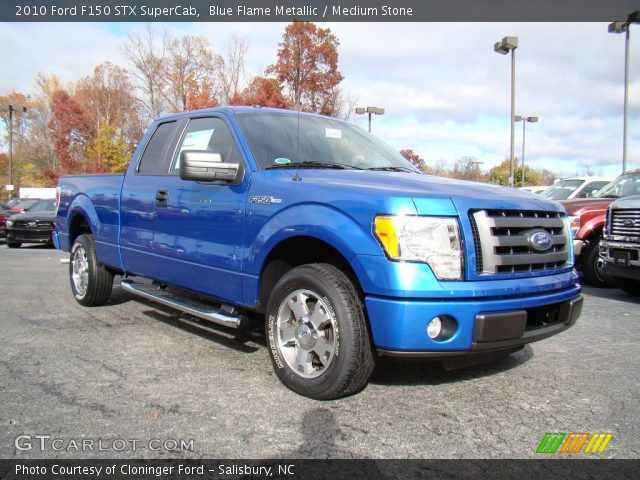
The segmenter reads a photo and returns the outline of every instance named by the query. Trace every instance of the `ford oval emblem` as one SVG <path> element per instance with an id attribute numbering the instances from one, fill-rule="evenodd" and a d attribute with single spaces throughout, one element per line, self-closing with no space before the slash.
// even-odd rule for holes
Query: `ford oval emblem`
<path id="1" fill-rule="evenodd" d="M 635 222 L 636 223 L 633 219 L 625 219 L 623 223 L 624 226 L 627 227 L 631 227 L 635 226 Z"/>
<path id="2" fill-rule="evenodd" d="M 527 237 L 528 243 L 533 250 L 540 252 L 544 252 L 548 250 L 552 247 L 553 243 L 551 236 L 547 231 L 540 229 L 529 231 Z"/>

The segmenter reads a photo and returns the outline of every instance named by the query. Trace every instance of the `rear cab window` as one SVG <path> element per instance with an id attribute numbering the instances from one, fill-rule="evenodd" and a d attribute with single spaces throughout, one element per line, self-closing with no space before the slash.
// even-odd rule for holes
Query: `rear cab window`
<path id="1" fill-rule="evenodd" d="M 177 121 L 171 121 L 169 122 L 161 123 L 156 129 L 146 146 L 137 167 L 136 173 L 142 175 L 157 175 L 166 174 L 166 163 L 167 151 L 172 141 L 175 134 Z"/>

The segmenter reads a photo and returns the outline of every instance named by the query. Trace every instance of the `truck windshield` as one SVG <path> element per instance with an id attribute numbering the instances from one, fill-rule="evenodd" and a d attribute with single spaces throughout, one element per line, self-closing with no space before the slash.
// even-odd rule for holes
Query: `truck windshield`
<path id="1" fill-rule="evenodd" d="M 55 211 L 55 204 L 54 199 L 43 199 L 34 204 L 32 208 L 28 211 L 32 212 Z"/>
<path id="2" fill-rule="evenodd" d="M 636 172 L 625 175 L 622 175 L 606 185 L 593 195 L 594 197 L 601 198 L 614 198 L 623 197 L 640 194 L 640 172 Z"/>
<path id="3" fill-rule="evenodd" d="M 350 169 L 419 172 L 395 150 L 358 127 L 345 122 L 323 117 L 262 111 L 237 114 L 238 121 L 248 141 L 253 155 L 261 169 L 282 168 L 345 168 Z"/>

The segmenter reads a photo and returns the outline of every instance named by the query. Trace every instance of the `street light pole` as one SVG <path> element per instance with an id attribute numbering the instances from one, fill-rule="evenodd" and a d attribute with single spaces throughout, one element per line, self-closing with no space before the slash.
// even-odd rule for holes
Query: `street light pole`
<path id="1" fill-rule="evenodd" d="M 510 186 L 515 188 L 515 155 L 514 151 L 515 145 L 514 141 L 515 133 L 515 122 L 514 118 L 515 112 L 515 47 L 511 51 L 511 97 L 510 130 Z"/>
<path id="2" fill-rule="evenodd" d="M 509 186 L 514 187 L 515 180 L 514 175 L 514 144 L 515 126 L 514 122 L 515 108 L 515 50 L 518 45 L 518 37 L 509 36 L 503 38 L 502 41 L 494 43 L 494 51 L 503 55 L 507 54 L 510 50 L 511 54 L 511 104 L 510 127 L 510 171 Z"/>
<path id="3" fill-rule="evenodd" d="M 530 116 L 526 117 L 518 115 L 514 117 L 515 122 L 522 121 L 522 153 L 521 157 L 522 173 L 521 178 L 522 176 L 522 187 L 526 186 L 525 185 L 525 128 L 527 122 L 534 123 L 538 121 L 538 116 Z"/>
<path id="4" fill-rule="evenodd" d="M 365 108 L 363 107 L 359 107 L 355 109 L 356 114 L 363 114 L 368 113 L 368 132 L 371 133 L 372 118 L 372 114 L 381 115 L 385 113 L 385 109 L 377 107 L 371 106 Z"/>
<path id="5" fill-rule="evenodd" d="M 12 168 L 13 160 L 13 112 L 17 110 L 23 112 L 27 111 L 26 107 L 22 106 L 16 107 L 10 104 L 0 106 L 0 111 L 5 111 L 9 113 L 9 120 L 8 124 L 9 134 L 9 153 L 8 176 L 8 185 L 13 186 Z M 9 198 L 13 197 L 12 196 L 13 190 L 9 190 Z"/>
<path id="6" fill-rule="evenodd" d="M 628 132 L 628 97 L 629 75 L 629 54 L 630 32 L 630 25 L 633 23 L 640 23 L 640 10 L 630 13 L 626 22 L 612 22 L 608 27 L 609 33 L 625 33 L 625 49 L 624 72 L 624 86 L 623 109 L 623 148 L 622 169 L 622 173 L 626 172 L 627 166 L 627 154 Z"/>

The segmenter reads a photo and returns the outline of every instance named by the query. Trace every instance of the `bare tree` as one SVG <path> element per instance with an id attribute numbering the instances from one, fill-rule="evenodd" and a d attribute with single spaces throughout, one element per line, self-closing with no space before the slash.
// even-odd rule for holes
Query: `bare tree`
<path id="1" fill-rule="evenodd" d="M 188 97 L 190 92 L 199 85 L 206 82 L 208 83 L 218 69 L 222 59 L 219 55 L 213 53 L 207 40 L 203 37 L 187 35 L 179 38 L 170 38 L 168 42 L 167 56 L 161 73 L 165 87 L 163 91 L 164 97 L 172 111 L 183 111 L 187 109 Z"/>
<path id="2" fill-rule="evenodd" d="M 219 85 L 219 95 L 221 103 L 227 104 L 231 98 L 238 94 L 242 87 L 244 82 L 244 60 L 249 47 L 249 43 L 246 39 L 238 37 L 234 35 L 231 38 L 227 46 L 226 54 L 218 65 L 217 74 Z"/>
<path id="3" fill-rule="evenodd" d="M 137 33 L 130 33 L 128 37 L 128 43 L 124 45 L 123 50 L 131 66 L 130 73 L 135 79 L 138 87 L 142 93 L 141 100 L 145 108 L 147 116 L 151 119 L 155 118 L 165 111 L 166 104 L 163 92 L 165 88 L 165 78 L 163 72 L 169 41 L 167 32 L 158 33 L 149 23 L 144 31 Z"/>
<path id="4" fill-rule="evenodd" d="M 345 120 L 350 121 L 355 111 L 356 106 L 360 99 L 356 96 L 353 96 L 351 92 L 346 92 L 340 87 L 336 87 L 334 91 L 332 99 L 335 117 Z"/>

